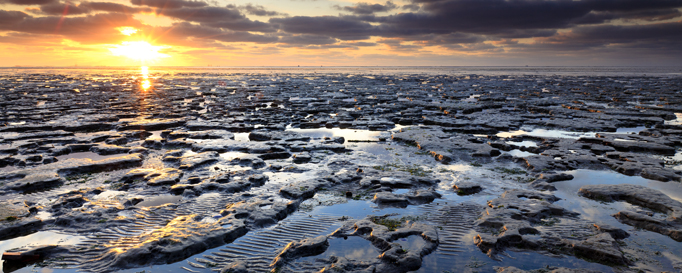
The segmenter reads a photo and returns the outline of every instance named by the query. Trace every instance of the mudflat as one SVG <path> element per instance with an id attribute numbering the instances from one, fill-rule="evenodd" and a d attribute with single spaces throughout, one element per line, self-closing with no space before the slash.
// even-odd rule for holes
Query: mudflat
<path id="1" fill-rule="evenodd" d="M 7 70 L 0 74 L 0 249 L 4 254 L 3 272 L 21 272 L 46 268 L 59 272 L 516 272 L 630 272 L 682 270 L 682 77 L 677 73 L 647 73 L 623 69 L 593 71 L 589 68 L 561 69 L 474 69 L 422 68 L 388 69 L 370 68 L 150 70 L 148 88 L 135 70 Z"/>

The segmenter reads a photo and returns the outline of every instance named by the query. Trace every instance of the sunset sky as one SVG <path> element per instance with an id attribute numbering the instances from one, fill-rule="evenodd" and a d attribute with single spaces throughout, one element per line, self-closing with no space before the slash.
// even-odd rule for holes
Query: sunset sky
<path id="1" fill-rule="evenodd" d="M 242 0 L 103 0 L 86 1 L 41 0 L 0 0 L 0 67 L 21 66 L 114 66 L 135 65 L 184 66 L 338 66 L 485 65 L 682 65 L 682 0 L 449 0 L 340 1 L 326 0 L 274 0 L 264 1 Z"/>

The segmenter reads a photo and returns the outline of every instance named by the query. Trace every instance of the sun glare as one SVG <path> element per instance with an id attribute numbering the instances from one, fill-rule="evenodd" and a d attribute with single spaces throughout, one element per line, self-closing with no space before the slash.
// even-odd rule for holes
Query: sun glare
<path id="1" fill-rule="evenodd" d="M 116 29 L 118 30 L 124 35 L 129 36 L 138 32 L 138 30 L 132 27 L 120 27 Z"/>
<path id="2" fill-rule="evenodd" d="M 134 60 L 143 61 L 149 61 L 158 59 L 163 58 L 170 57 L 169 55 L 161 53 L 158 51 L 169 47 L 165 46 L 154 46 L 144 41 L 127 41 L 122 43 L 122 45 L 117 45 L 108 49 L 116 56 L 123 56 Z"/>

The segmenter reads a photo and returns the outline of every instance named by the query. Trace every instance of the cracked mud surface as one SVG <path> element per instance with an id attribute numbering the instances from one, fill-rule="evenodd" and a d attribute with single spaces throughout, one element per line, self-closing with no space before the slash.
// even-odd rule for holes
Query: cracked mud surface
<path id="1" fill-rule="evenodd" d="M 676 272 L 681 270 L 682 212 L 682 77 L 664 74 L 646 75 L 617 74 L 591 75 L 568 73 L 492 73 L 466 74 L 435 70 L 424 71 L 332 70 L 282 70 L 245 72 L 191 71 L 152 72 L 152 89 L 142 90 L 136 71 L 8 71 L 0 76 L 0 251 L 6 252 L 3 272 L 28 272 L 47 269 L 59 272 L 476 272 Z"/>

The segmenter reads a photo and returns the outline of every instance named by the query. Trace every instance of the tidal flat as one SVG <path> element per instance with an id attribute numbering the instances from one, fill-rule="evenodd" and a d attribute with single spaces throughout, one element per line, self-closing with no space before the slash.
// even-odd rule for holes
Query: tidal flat
<path id="1" fill-rule="evenodd" d="M 427 68 L 308 68 L 198 69 L 154 68 L 140 69 L 0 69 L 0 247 L 2 272 L 524 272 L 682 272 L 682 71 L 678 68 Z"/>

